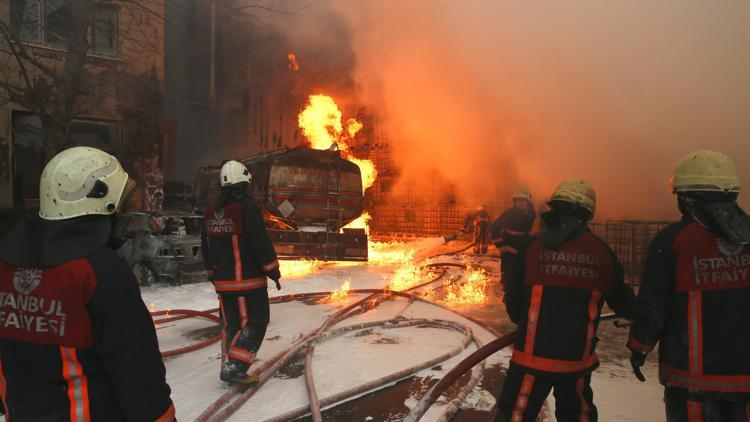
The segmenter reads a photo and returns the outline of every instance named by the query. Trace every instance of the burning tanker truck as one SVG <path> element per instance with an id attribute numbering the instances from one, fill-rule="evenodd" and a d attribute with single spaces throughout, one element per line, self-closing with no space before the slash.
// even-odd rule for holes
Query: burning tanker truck
<path id="1" fill-rule="evenodd" d="M 324 150 L 305 148 L 284 149 L 240 160 L 252 173 L 251 195 L 263 211 L 269 234 L 280 257 L 295 259 L 366 261 L 368 257 L 368 239 L 365 229 L 344 227 L 362 215 L 364 202 L 362 176 L 358 165 L 342 157 L 336 147 Z M 196 176 L 193 195 L 194 207 L 202 212 L 210 204 L 215 202 L 219 191 L 219 167 L 201 167 Z"/>

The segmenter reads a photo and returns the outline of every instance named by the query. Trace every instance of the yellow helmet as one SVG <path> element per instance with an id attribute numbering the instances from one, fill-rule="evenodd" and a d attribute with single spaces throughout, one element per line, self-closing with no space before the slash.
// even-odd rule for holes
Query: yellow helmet
<path id="1" fill-rule="evenodd" d="M 584 180 L 578 179 L 570 179 L 561 183 L 555 190 L 550 198 L 550 202 L 555 201 L 562 201 L 578 205 L 589 211 L 593 217 L 596 207 L 596 195 L 592 186 Z"/>
<path id="2" fill-rule="evenodd" d="M 513 196 L 513 199 L 525 199 L 530 201 L 531 199 L 531 194 L 529 190 L 524 186 L 521 186 Z"/>
<path id="3" fill-rule="evenodd" d="M 87 215 L 108 215 L 116 212 L 124 198 L 135 185 L 115 157 L 103 151 L 88 147 L 74 147 L 64 150 L 53 157 L 45 167 L 40 178 L 40 207 L 39 216 L 46 220 L 62 220 Z"/>
<path id="4" fill-rule="evenodd" d="M 701 191 L 740 192 L 740 183 L 734 162 L 726 155 L 717 151 L 703 150 L 688 154 L 677 163 L 670 179 L 670 186 L 675 193 L 680 192 Z"/>

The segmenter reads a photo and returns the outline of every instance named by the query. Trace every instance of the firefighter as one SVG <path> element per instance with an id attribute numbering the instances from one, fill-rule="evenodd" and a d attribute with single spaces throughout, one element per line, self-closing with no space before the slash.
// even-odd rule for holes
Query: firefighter
<path id="1" fill-rule="evenodd" d="M 475 254 L 483 254 L 487 253 L 488 249 L 490 233 L 489 231 L 491 219 L 484 205 L 481 205 L 476 208 L 475 212 L 467 216 L 464 223 L 463 232 L 473 233 L 474 251 Z"/>
<path id="2" fill-rule="evenodd" d="M 622 265 L 607 244 L 589 231 L 587 223 L 595 213 L 595 192 L 589 184 L 581 180 L 569 180 L 562 183 L 551 196 L 550 211 L 544 214 L 545 228 L 526 242 L 521 248 L 509 279 L 504 282 L 505 293 L 504 300 L 509 318 L 519 326 L 512 356 L 500 398 L 497 421 L 535 421 L 543 403 L 551 390 L 555 392 L 557 420 L 562 422 L 583 420 L 597 421 L 597 413 L 590 384 L 591 374 L 598 366 L 598 359 L 595 353 L 597 329 L 602 306 L 605 301 L 618 314 L 628 317 L 636 297 L 624 282 Z"/>
<path id="3" fill-rule="evenodd" d="M 664 399 L 668 421 L 750 421 L 750 245 L 750 219 L 736 202 L 741 188 L 734 163 L 724 154 L 712 151 L 698 151 L 688 155 L 677 163 L 670 183 L 683 219 L 659 232 L 650 245 L 628 343 L 633 369 L 640 380 L 645 381 L 639 370 L 648 354 L 659 341 L 659 378 L 665 389 Z"/>
<path id="4" fill-rule="evenodd" d="M 519 248 L 528 238 L 532 227 L 536 218 L 536 214 L 531 199 L 531 194 L 525 187 L 521 187 L 513 196 L 513 206 L 504 212 L 491 225 L 492 241 L 501 252 L 501 272 L 503 280 L 509 275 L 517 253 Z"/>
<path id="5" fill-rule="evenodd" d="M 221 189 L 216 204 L 206 209 L 202 233 L 203 255 L 207 270 L 218 294 L 223 321 L 222 342 L 222 366 L 219 379 L 230 383 L 251 384 L 257 382 L 257 377 L 246 374 L 249 368 L 255 361 L 257 353 L 263 341 L 269 321 L 269 302 L 267 288 L 267 278 L 272 279 L 280 291 L 280 271 L 276 253 L 267 232 L 261 210 L 248 196 L 247 191 L 252 176 L 245 166 L 236 161 L 228 161 L 221 167 L 220 180 Z"/>
<path id="6" fill-rule="evenodd" d="M 75 147 L 63 151 L 50 160 L 40 178 L 40 208 L 38 216 L 28 216 L 17 225 L 0 246 L 0 390 L 7 421 L 173 421 L 175 414 L 152 319 L 141 298 L 137 282 L 124 260 L 107 246 L 111 239 L 116 212 L 134 184 L 114 157 L 95 148 Z"/>

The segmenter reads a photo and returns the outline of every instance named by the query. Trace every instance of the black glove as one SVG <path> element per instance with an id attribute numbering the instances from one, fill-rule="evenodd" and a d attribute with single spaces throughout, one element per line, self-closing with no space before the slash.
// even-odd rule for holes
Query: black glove
<path id="1" fill-rule="evenodd" d="M 630 361 L 632 368 L 633 372 L 638 380 L 645 383 L 646 380 L 640 369 L 643 365 L 645 363 L 646 355 L 635 351 L 631 351 Z"/>
<path id="2" fill-rule="evenodd" d="M 277 290 L 281 290 L 281 285 L 279 281 L 281 277 L 280 269 L 276 269 L 267 273 L 268 277 L 272 279 L 275 283 Z"/>

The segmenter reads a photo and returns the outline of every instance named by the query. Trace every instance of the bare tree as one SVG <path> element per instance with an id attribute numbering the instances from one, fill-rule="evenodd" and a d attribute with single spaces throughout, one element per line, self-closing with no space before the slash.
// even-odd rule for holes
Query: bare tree
<path id="1" fill-rule="evenodd" d="M 77 117 L 90 113 L 104 97 L 117 98 L 118 74 L 137 65 L 144 67 L 161 51 L 163 20 L 157 1 L 124 0 L 114 1 L 92 0 L 1 0 L 0 6 L 6 10 L 9 19 L 0 19 L 0 103 L 14 103 L 32 112 L 41 122 L 44 136 L 43 145 L 45 155 L 49 157 L 69 145 L 68 128 L 71 121 Z M 117 54 L 105 61 L 96 48 L 108 43 L 117 46 Z M 111 22 L 103 12 L 114 7 L 123 17 L 114 16 L 115 22 Z M 140 73 L 147 73 L 150 69 L 146 68 Z"/>

